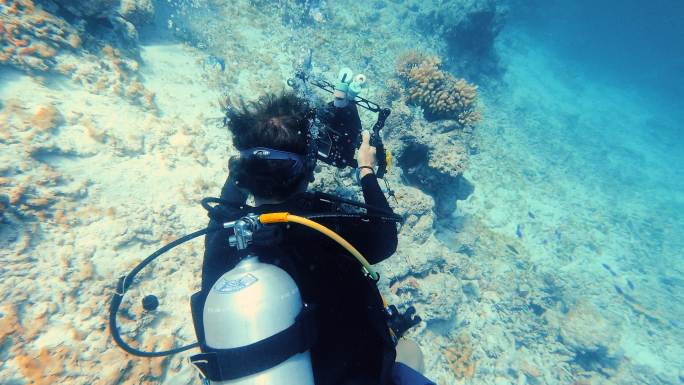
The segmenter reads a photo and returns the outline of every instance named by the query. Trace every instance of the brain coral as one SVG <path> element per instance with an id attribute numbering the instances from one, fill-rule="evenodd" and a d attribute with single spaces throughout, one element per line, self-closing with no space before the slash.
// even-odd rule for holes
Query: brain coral
<path id="1" fill-rule="evenodd" d="M 35 6 L 31 0 L 2 0 L 0 4 L 0 64 L 10 64 L 26 70 L 46 71 L 55 65 L 54 58 L 60 48 L 80 48 L 81 40 L 77 31 L 62 19 L 54 16 Z"/>
<path id="2" fill-rule="evenodd" d="M 441 61 L 438 57 L 417 52 L 408 52 L 399 57 L 396 66 L 397 73 L 407 87 L 408 98 L 409 102 L 423 107 L 425 112 L 425 118 L 429 120 L 450 119 L 456 120 L 462 127 L 471 126 L 479 121 L 481 117 L 477 107 L 477 87 L 462 79 L 458 79 L 440 68 Z"/>

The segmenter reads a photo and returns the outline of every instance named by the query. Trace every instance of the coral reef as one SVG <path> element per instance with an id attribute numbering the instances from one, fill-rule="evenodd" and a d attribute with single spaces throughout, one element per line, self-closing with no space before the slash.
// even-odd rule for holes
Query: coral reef
<path id="1" fill-rule="evenodd" d="M 10 64 L 22 69 L 32 71 L 48 71 L 57 65 L 56 57 L 61 49 L 79 49 L 81 45 L 81 39 L 78 31 L 62 19 L 47 12 L 35 5 L 32 0 L 10 0 L 0 3 L 0 64 Z"/>
<path id="2" fill-rule="evenodd" d="M 476 131 L 452 117 L 428 121 L 429 112 L 407 90 L 407 81 L 395 75 L 395 67 L 380 58 L 416 47 L 432 52 L 458 51 L 467 54 L 446 66 L 431 58 L 422 72 L 451 71 L 481 53 L 464 47 L 493 19 L 473 12 L 490 0 L 468 0 L 443 3 L 440 15 L 455 15 L 449 22 L 466 42 L 425 41 L 411 33 L 409 17 L 424 17 L 437 2 L 378 2 L 375 10 L 360 2 L 313 2 L 322 18 L 311 20 L 299 0 L 221 2 L 202 0 L 153 3 L 160 9 L 175 8 L 169 27 L 185 38 L 188 45 L 146 46 L 135 59 L 116 42 L 110 27 L 134 40 L 137 28 L 151 19 L 151 1 L 85 1 L 50 0 L 41 2 L 55 27 L 67 23 L 64 31 L 76 31 L 79 44 L 66 46 L 58 41 L 31 40 L 54 48 L 55 56 L 34 68 L 11 56 L 3 63 L 26 72 L 4 71 L 0 111 L 0 341 L 4 361 L 0 373 L 3 383 L 136 384 L 192 384 L 197 375 L 181 354 L 167 359 L 144 359 L 127 355 L 114 345 L 106 327 L 106 304 L 114 288 L 115 278 L 158 247 L 207 224 L 198 200 L 219 193 L 226 174 L 226 159 L 236 152 L 215 123 L 220 120 L 215 102 L 223 92 L 250 97 L 282 86 L 291 62 L 301 57 L 302 47 L 315 46 L 315 68 L 331 79 L 342 57 L 346 65 L 365 72 L 371 80 L 365 96 L 393 109 L 384 131 L 385 144 L 394 154 L 393 170 L 386 176 L 396 196 L 389 203 L 405 220 L 400 229 L 397 253 L 376 267 L 383 278 L 378 284 L 387 300 L 401 309 L 414 305 L 424 321 L 406 335 L 420 343 L 425 355 L 427 376 L 441 384 L 670 384 L 681 380 L 650 368 L 638 355 L 620 353 L 632 331 L 643 328 L 639 343 L 666 349 L 674 324 L 662 304 L 623 281 L 617 295 L 590 273 L 564 278 L 560 272 L 576 266 L 589 270 L 581 248 L 566 242 L 568 227 L 546 227 L 554 211 L 540 212 L 509 188 L 535 175 L 502 175 L 502 162 L 486 162 L 505 153 L 496 129 L 502 119 L 486 119 L 487 130 Z M 143 349 L 166 349 L 195 340 L 185 303 L 199 282 L 202 245 L 199 239 L 175 249 L 143 275 L 123 305 L 119 323 L 124 337 Z M 322 166 L 311 188 L 361 199 L 359 187 L 349 170 L 338 171 Z M 159 312 L 143 312 L 140 296 L 162 293 Z M 493 136 L 474 168 L 470 158 L 484 134 Z M 548 242 L 573 257 L 571 265 L 557 265 Z M 416 54 L 400 67 L 407 77 L 428 55 Z M 226 62 L 224 69 L 203 65 L 212 54 Z M 665 355 L 659 353 L 645 357 L 671 366 Z M 512 221 L 522 224 L 522 239 L 507 225 Z M 3 32 L 15 14 L 2 13 Z M 373 125 L 372 117 L 361 110 L 364 127 Z M 466 177 L 483 184 L 476 195 Z M 674 293 L 681 283 L 661 283 Z M 0 0 L 0 5 L 33 4 Z M 14 6 L 25 18 L 29 8 Z M 492 195 L 504 190 L 508 201 Z M 434 29 L 447 37 L 442 25 Z M 488 183 L 501 180 L 497 188 Z"/>
<path id="3" fill-rule="evenodd" d="M 397 75 L 406 83 L 408 97 L 408 101 L 424 108 L 426 120 L 451 119 L 456 120 L 462 127 L 471 126 L 478 122 L 481 118 L 477 106 L 477 87 L 462 79 L 458 79 L 440 68 L 442 60 L 436 56 L 414 51 L 409 51 L 398 58 L 396 66 Z"/>
<path id="4" fill-rule="evenodd" d="M 462 127 L 458 122 L 451 120 L 429 122 L 406 105 L 407 101 L 405 94 L 391 103 L 392 113 L 388 119 L 387 126 L 393 128 L 386 133 L 386 146 L 394 153 L 395 163 L 402 169 L 404 180 L 433 197 L 435 202 L 435 210 L 439 216 L 449 215 L 455 208 L 456 200 L 466 199 L 473 190 L 473 186 L 462 176 L 467 167 L 469 155 L 472 151 L 472 130 L 468 127 Z"/>
<path id="5" fill-rule="evenodd" d="M 121 54 L 120 50 L 106 44 L 96 51 L 90 52 L 83 47 L 81 41 L 83 33 L 60 17 L 48 12 L 29 0 L 10 0 L 0 3 L 0 64 L 8 64 L 35 75 L 41 74 L 60 73 L 83 85 L 87 89 L 94 93 L 111 92 L 151 110 L 155 111 L 154 94 L 146 89 L 140 79 L 138 62 Z M 95 1 L 92 10 L 99 9 L 100 3 Z M 137 12 L 134 5 L 130 12 Z M 82 12 L 86 12 L 91 8 L 85 7 Z"/>

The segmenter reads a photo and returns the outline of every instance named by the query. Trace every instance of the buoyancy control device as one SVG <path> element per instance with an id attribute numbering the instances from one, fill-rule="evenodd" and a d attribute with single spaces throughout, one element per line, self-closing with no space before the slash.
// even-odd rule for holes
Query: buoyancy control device
<path id="1" fill-rule="evenodd" d="M 266 385 L 299 384 L 306 385 L 314 383 L 309 350 L 317 337 L 312 307 L 302 302 L 298 287 L 288 273 L 276 266 L 259 261 L 258 256 L 247 253 L 234 268 L 222 275 L 208 291 L 195 293 L 191 299 L 191 308 L 198 342 L 165 351 L 142 351 L 131 346 L 121 337 L 117 324 L 117 315 L 124 295 L 130 288 L 137 274 L 146 266 L 168 250 L 197 237 L 223 229 L 233 230 L 226 242 L 244 252 L 265 226 L 278 223 L 289 223 L 301 225 L 322 233 L 339 244 L 358 260 L 364 273 L 369 279 L 377 281 L 378 276 L 358 250 L 330 229 L 314 221 L 318 217 L 340 216 L 345 218 L 356 217 L 367 220 L 371 218 L 401 222 L 401 217 L 377 207 L 316 192 L 320 199 L 331 200 L 375 211 L 375 214 L 322 214 L 303 217 L 284 212 L 246 215 L 237 220 L 214 225 L 179 238 L 150 255 L 126 275 L 119 278 L 116 292 L 111 299 L 109 321 L 110 331 L 117 345 L 130 354 L 145 357 L 161 357 L 199 347 L 203 353 L 192 356 L 191 361 L 198 370 L 205 383 L 218 384 L 261 384 Z M 216 198 L 204 198 L 202 204 L 212 218 L 223 202 Z M 147 295 L 142 302 L 146 310 L 153 310 L 159 303 L 155 296 Z M 401 315 L 388 309 L 388 322 Z M 216 207 L 209 203 L 220 203 Z"/>

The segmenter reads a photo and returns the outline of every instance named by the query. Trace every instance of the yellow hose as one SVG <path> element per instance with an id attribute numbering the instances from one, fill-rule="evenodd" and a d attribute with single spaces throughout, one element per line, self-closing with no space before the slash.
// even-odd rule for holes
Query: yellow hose
<path id="1" fill-rule="evenodd" d="M 315 230 L 327 236 L 339 244 L 353 255 L 361 264 L 365 272 L 374 280 L 378 280 L 378 275 L 372 269 L 369 263 L 357 249 L 347 241 L 336 233 L 328 228 L 316 222 L 300 216 L 290 214 L 286 212 L 278 212 L 274 213 L 260 214 L 259 221 L 264 224 L 268 224 L 290 222 L 300 224 Z"/>

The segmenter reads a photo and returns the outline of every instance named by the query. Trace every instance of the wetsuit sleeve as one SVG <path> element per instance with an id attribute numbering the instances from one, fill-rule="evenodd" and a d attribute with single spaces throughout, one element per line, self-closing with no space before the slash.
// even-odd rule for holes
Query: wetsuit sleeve
<path id="1" fill-rule="evenodd" d="M 397 243 L 397 230 L 395 222 L 388 222 L 377 219 L 372 220 L 358 224 L 344 226 L 340 232 L 342 236 L 361 252 L 368 261 L 372 264 L 378 263 L 392 255 L 396 251 Z M 367 204 L 379 207 L 391 211 L 389 204 L 378 183 L 376 176 L 372 174 L 368 174 L 361 179 L 361 184 L 365 202 Z"/>

